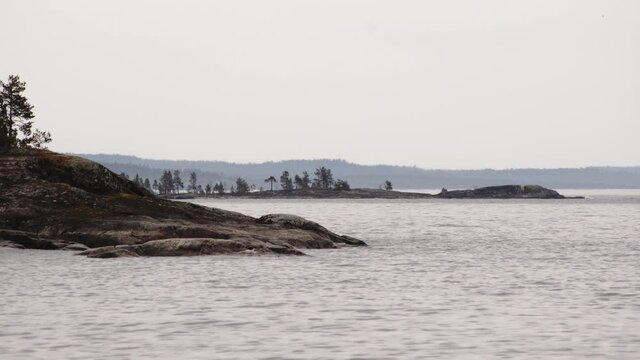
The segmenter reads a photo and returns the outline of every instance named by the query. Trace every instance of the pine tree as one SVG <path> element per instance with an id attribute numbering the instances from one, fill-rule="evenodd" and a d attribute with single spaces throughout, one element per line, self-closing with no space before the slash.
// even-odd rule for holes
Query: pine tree
<path id="1" fill-rule="evenodd" d="M 171 171 L 166 170 L 168 171 L 164 171 L 162 177 L 161 175 L 159 186 L 159 190 L 160 194 L 168 194 L 172 192 L 173 192 L 175 184 Z"/>
<path id="2" fill-rule="evenodd" d="M 235 192 L 242 195 L 248 193 L 249 193 L 250 188 L 248 184 L 245 179 L 238 177 L 236 180 L 236 185 Z"/>
<path id="3" fill-rule="evenodd" d="M 192 172 L 190 175 L 188 189 L 189 192 L 195 192 L 197 188 L 197 176 L 195 172 Z"/>
<path id="4" fill-rule="evenodd" d="M 0 81 L 0 150 L 7 150 L 13 147 L 30 147 L 40 148 L 51 141 L 50 133 L 41 131 L 33 128 L 33 107 L 22 93 L 26 88 L 26 83 L 21 81 L 17 75 L 11 75 L 6 82 Z"/>
<path id="5" fill-rule="evenodd" d="M 180 193 L 180 189 L 184 189 L 184 184 L 181 179 L 179 170 L 175 170 L 173 174 L 174 190 L 177 192 L 175 193 Z"/>
<path id="6" fill-rule="evenodd" d="M 307 171 L 303 171 L 303 175 L 301 181 L 301 189 L 306 190 L 308 190 L 310 187 L 311 182 L 310 177 Z"/>
<path id="7" fill-rule="evenodd" d="M 213 190 L 213 191 L 220 195 L 224 194 L 225 191 L 225 187 L 223 183 L 222 182 L 218 182 L 214 185 Z"/>
<path id="8" fill-rule="evenodd" d="M 386 180 L 384 184 L 384 188 L 386 191 L 390 191 L 393 190 L 393 186 L 391 182 L 388 180 Z"/>
<path id="9" fill-rule="evenodd" d="M 293 182 L 290 177 L 288 171 L 283 171 L 283 172 L 280 178 L 280 185 L 283 191 L 289 191 L 293 190 Z"/>
<path id="10" fill-rule="evenodd" d="M 326 190 L 332 187 L 334 182 L 333 177 L 331 170 L 326 168 L 323 166 L 317 169 L 314 173 L 315 177 L 313 181 L 313 186 L 320 189 Z"/>
<path id="11" fill-rule="evenodd" d="M 295 190 L 296 189 L 302 189 L 303 185 L 302 182 L 302 178 L 298 175 L 296 174 L 294 177 Z"/>
<path id="12" fill-rule="evenodd" d="M 273 191 L 273 183 L 276 182 L 277 184 L 277 181 L 275 177 L 273 176 L 271 176 L 263 181 L 266 182 L 264 183 L 269 182 L 271 187 L 271 191 Z"/>

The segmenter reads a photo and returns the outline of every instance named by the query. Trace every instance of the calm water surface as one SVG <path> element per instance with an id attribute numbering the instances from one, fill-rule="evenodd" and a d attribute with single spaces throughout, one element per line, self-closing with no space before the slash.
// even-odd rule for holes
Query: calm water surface
<path id="1" fill-rule="evenodd" d="M 371 247 L 308 251 L 309 257 L 254 256 L 120 259 L 101 260 L 78 257 L 66 252 L 0 249 L 0 359 L 326 359 L 525 358 L 586 358 L 635 359 L 640 358 L 640 192 L 592 192 L 587 200 L 414 200 L 410 201 L 368 200 L 198 200 L 201 205 L 214 206 L 259 216 L 268 213 L 294 213 L 322 223 L 328 228 L 366 240 Z"/>

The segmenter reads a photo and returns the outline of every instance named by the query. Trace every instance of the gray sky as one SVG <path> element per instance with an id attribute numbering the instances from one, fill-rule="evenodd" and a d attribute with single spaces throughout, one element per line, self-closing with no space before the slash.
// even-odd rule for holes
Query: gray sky
<path id="1" fill-rule="evenodd" d="M 27 94 L 35 108 L 38 127 L 51 131 L 54 141 L 49 148 L 62 152 L 116 153 L 155 158 L 228 160 L 240 162 L 308 158 L 341 158 L 365 164 L 385 163 L 437 168 L 553 167 L 596 165 L 640 165 L 640 1 L 513 1 L 344 1 L 173 1 L 1 0 L 0 75 L 19 74 L 27 83 Z"/>

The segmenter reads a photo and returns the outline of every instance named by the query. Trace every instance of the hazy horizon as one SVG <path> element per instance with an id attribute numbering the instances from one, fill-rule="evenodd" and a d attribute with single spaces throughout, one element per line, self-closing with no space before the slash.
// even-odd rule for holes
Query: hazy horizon
<path id="1" fill-rule="evenodd" d="M 381 166 L 404 167 L 414 167 L 425 170 L 512 170 L 516 169 L 521 170 L 528 170 L 526 169 L 539 170 L 570 169 L 591 168 L 640 168 L 640 165 L 605 165 L 599 164 L 582 166 L 566 167 L 518 167 L 496 168 L 446 168 L 442 167 L 438 168 L 429 168 L 411 164 L 407 165 L 388 163 L 361 163 L 342 158 L 328 158 L 324 157 L 310 158 L 295 158 L 271 160 L 242 162 L 234 161 L 229 161 L 218 159 L 199 159 L 177 158 L 165 158 L 145 157 L 133 154 L 103 153 L 93 153 L 65 152 L 68 154 L 76 156 L 111 156 L 134 157 L 144 160 L 159 161 L 192 162 L 221 162 L 240 165 L 256 165 L 268 163 L 294 162 L 303 161 L 342 161 L 350 164 L 366 166 Z"/>
<path id="2" fill-rule="evenodd" d="M 145 158 L 206 160 L 257 163 L 282 159 L 341 158 L 360 164 L 391 164 L 433 169 L 573 168 L 591 166 L 638 166 L 640 120 L 640 1 L 457 1 L 453 2 L 281 1 L 268 2 L 254 1 L 55 1 L 7 0 L 0 5 L 5 30 L 0 35 L 4 51 L 0 59 L 0 78 L 17 73 L 27 84 L 26 95 L 35 108 L 36 127 L 51 131 L 54 140 L 49 149 L 61 152 L 131 154 Z"/>
<path id="3" fill-rule="evenodd" d="M 222 182 L 233 183 L 239 176 L 254 184 L 260 184 L 270 176 L 278 176 L 287 170 L 292 176 L 301 174 L 305 171 L 313 175 L 314 170 L 323 166 L 331 169 L 335 178 L 348 181 L 353 187 L 368 188 L 377 188 L 388 180 L 397 188 L 411 189 L 474 188 L 485 186 L 516 184 L 532 184 L 555 188 L 640 188 L 640 167 L 602 167 L 547 169 L 521 169 L 428 169 L 417 167 L 386 165 L 362 165 L 337 159 L 312 159 L 257 163 L 233 163 L 216 161 L 188 160 L 157 160 L 119 155 L 76 154 L 101 164 L 117 174 L 123 173 L 132 178 L 138 175 L 152 180 L 160 177 L 165 170 L 179 170 L 187 173 L 196 172 L 198 179 L 204 184 Z"/>

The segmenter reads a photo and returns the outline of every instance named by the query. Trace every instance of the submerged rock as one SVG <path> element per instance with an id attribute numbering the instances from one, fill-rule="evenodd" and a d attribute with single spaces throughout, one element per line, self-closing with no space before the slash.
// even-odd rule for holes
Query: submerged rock
<path id="1" fill-rule="evenodd" d="M 41 150 L 31 150 L 0 155 L 0 246 L 11 246 L 28 248 L 81 250 L 87 248 L 109 247 L 96 252 L 84 252 L 96 257 L 135 256 L 165 256 L 172 252 L 177 255 L 214 254 L 238 253 L 245 250 L 265 253 L 298 254 L 296 248 L 334 248 L 344 245 L 367 245 L 359 240 L 336 234 L 317 224 L 292 215 L 285 222 L 282 214 L 272 217 L 273 221 L 262 220 L 233 212 L 158 198 L 138 185 L 111 172 L 99 164 L 83 159 Z M 166 241 L 157 244 L 156 240 Z"/>

